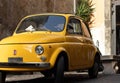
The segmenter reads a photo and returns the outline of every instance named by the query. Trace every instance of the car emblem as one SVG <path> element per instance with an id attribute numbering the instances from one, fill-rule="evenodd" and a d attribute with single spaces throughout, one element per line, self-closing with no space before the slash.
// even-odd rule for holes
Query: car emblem
<path id="1" fill-rule="evenodd" d="M 17 53 L 17 51 L 15 49 L 13 52 L 13 55 L 16 55 Z"/>

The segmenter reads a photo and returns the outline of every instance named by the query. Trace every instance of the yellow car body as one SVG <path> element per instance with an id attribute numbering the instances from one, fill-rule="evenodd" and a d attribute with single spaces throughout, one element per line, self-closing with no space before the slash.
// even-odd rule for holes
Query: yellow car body
<path id="1" fill-rule="evenodd" d="M 95 58 L 97 56 L 99 57 L 97 49 L 92 40 L 90 33 L 88 29 L 85 25 L 81 18 L 72 14 L 60 14 L 52 13 L 49 13 L 45 14 L 37 14 L 28 16 L 22 19 L 18 25 L 13 35 L 4 39 L 0 41 L 0 71 L 45 71 L 53 69 L 55 66 L 59 57 L 62 56 L 64 57 L 65 67 L 65 71 L 82 70 L 91 68 L 94 64 Z M 35 30 L 33 26 L 34 26 L 34 23 L 32 23 L 33 19 L 32 17 L 36 17 L 34 19 L 36 23 L 41 22 L 42 24 L 41 20 L 36 19 L 40 17 L 40 16 L 44 16 L 40 18 L 42 19 L 44 18 L 43 24 L 46 25 L 52 26 L 52 28 L 43 30 L 43 26 L 40 32 L 40 30 Z M 69 24 L 73 24 L 72 26 L 73 28 L 75 23 L 75 27 L 76 27 L 80 27 L 73 32 L 69 31 L 68 30 L 68 26 L 70 27 L 71 25 Z M 23 28 L 26 30 L 24 31 L 18 28 Z M 70 19 L 74 19 L 76 20 L 71 20 L 70 22 Z M 29 20 L 30 24 L 26 22 L 28 22 Z M 51 20 L 47 20 L 49 19 L 53 19 Z M 50 23 L 45 23 L 48 22 L 49 22 L 50 21 Z M 54 27 L 53 25 L 52 23 L 54 23 Z M 80 28 L 82 29 L 79 30 L 79 28 Z M 32 20 L 30 19 L 31 17 L 32 19 Z M 80 23 L 80 24 L 78 23 L 79 21 Z M 59 23 L 58 25 L 56 24 Z M 57 19 L 58 17 L 58 21 Z"/>

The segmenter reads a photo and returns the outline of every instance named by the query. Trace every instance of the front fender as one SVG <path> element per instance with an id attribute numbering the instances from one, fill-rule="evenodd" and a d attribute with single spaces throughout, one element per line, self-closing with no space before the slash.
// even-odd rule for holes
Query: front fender
<path id="1" fill-rule="evenodd" d="M 67 52 L 63 47 L 59 47 L 61 48 L 57 48 L 53 53 L 51 56 L 50 61 L 49 61 L 51 65 L 52 69 L 53 68 L 59 55 L 60 53 L 64 51 L 64 52 L 68 53 Z"/>

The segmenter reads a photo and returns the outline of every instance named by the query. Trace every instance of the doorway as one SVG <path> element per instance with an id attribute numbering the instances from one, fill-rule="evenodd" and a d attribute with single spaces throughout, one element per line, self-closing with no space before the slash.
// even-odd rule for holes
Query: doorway
<path id="1" fill-rule="evenodd" d="M 116 55 L 120 55 L 120 5 L 116 5 Z"/>

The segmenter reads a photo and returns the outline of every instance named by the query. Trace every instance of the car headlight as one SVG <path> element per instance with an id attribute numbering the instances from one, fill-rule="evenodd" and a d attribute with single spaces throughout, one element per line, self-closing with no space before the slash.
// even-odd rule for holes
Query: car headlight
<path id="1" fill-rule="evenodd" d="M 44 50 L 44 48 L 43 47 L 39 45 L 40 46 L 36 46 L 35 51 L 38 55 L 39 55 L 43 54 Z"/>

